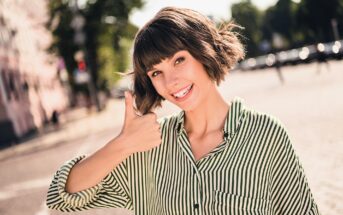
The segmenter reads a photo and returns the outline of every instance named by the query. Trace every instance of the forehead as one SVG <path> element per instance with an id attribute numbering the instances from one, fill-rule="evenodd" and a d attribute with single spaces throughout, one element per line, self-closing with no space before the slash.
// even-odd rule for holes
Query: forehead
<path id="1" fill-rule="evenodd" d="M 152 65 L 150 69 L 147 70 L 149 71 L 155 69 L 158 67 L 163 66 L 163 64 L 168 63 L 174 59 L 172 58 L 174 58 L 182 54 L 185 54 L 189 52 L 185 50 L 180 50 L 176 52 L 170 56 L 164 59 L 161 59 L 161 61 L 159 63 Z"/>

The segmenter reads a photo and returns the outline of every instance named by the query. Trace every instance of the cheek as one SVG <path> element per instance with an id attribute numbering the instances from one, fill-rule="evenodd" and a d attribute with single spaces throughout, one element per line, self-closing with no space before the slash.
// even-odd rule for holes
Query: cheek
<path id="1" fill-rule="evenodd" d="M 165 97 L 165 90 L 163 86 L 163 83 L 161 81 L 155 80 L 151 82 L 153 83 L 152 84 L 156 91 L 160 96 Z"/>

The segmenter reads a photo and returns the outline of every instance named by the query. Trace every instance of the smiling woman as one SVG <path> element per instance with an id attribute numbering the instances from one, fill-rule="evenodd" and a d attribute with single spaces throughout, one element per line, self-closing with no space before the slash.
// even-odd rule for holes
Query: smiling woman
<path id="1" fill-rule="evenodd" d="M 244 58 L 244 49 L 238 38 L 236 33 L 232 31 L 237 25 L 231 23 L 224 25 L 219 31 L 210 19 L 192 10 L 187 9 L 179 10 L 176 13 L 173 8 L 166 8 L 159 13 L 138 32 L 135 41 L 133 57 L 134 67 L 134 84 L 137 108 L 141 113 L 147 113 L 151 109 L 161 105 L 161 100 L 166 99 L 155 90 L 157 90 L 152 84 L 156 83 L 147 79 L 146 72 L 152 72 L 153 66 L 157 66 L 163 60 L 173 64 L 177 63 L 181 60 L 177 52 L 184 50 L 188 53 L 187 57 L 189 56 L 198 63 L 207 74 L 210 79 L 218 84 L 223 80 L 228 70 L 232 68 L 238 60 Z M 161 73 L 161 70 L 157 70 L 154 75 Z"/>
<path id="2" fill-rule="evenodd" d="M 232 32 L 235 24 L 229 23 L 220 30 L 206 17 L 195 11 L 187 9 L 169 7 L 163 9 L 136 34 L 133 57 L 134 67 L 133 72 L 135 100 L 139 114 L 133 106 L 134 98 L 130 92 L 125 93 L 125 120 L 121 133 L 103 147 L 88 157 L 82 155 L 67 162 L 56 173 L 48 191 L 47 204 L 49 208 L 65 211 L 76 211 L 101 207 L 119 207 L 134 210 L 135 214 L 171 215 L 176 214 L 189 214 L 219 215 L 223 214 L 280 215 L 319 215 L 318 209 L 308 185 L 304 171 L 294 150 L 286 130 L 280 121 L 269 115 L 245 107 L 241 99 L 236 98 L 227 103 L 216 87 L 234 64 L 244 56 L 244 51 L 236 33 Z M 183 109 L 180 113 L 159 119 L 153 111 L 160 105 L 162 100 L 168 100 Z"/>

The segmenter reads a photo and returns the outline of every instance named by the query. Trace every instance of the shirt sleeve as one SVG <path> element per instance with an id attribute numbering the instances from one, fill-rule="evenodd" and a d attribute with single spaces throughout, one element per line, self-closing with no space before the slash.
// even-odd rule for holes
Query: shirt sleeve
<path id="1" fill-rule="evenodd" d="M 286 131 L 285 131 L 275 150 L 272 168 L 271 199 L 273 214 L 278 215 L 294 214 L 301 215 L 320 215 L 318 208 L 313 198 L 308 182 L 301 164 L 298 157 L 295 152 Z"/>
<path id="2" fill-rule="evenodd" d="M 98 184 L 93 187 L 74 193 L 70 193 L 66 192 L 65 187 L 68 176 L 73 166 L 80 161 L 85 158 L 85 156 L 81 156 L 65 163 L 55 174 L 49 188 L 46 201 L 48 208 L 66 212 L 75 211 L 80 211 L 93 208 L 113 207 L 116 208 L 125 208 L 131 210 L 133 209 L 132 202 L 129 193 L 127 174 L 126 162 L 123 162 L 119 165 Z"/>

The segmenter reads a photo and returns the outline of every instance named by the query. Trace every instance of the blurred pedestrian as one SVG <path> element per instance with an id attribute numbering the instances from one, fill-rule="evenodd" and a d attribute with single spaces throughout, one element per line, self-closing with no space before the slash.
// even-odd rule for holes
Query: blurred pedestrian
<path id="1" fill-rule="evenodd" d="M 53 110 L 51 118 L 51 121 L 55 129 L 58 129 L 60 124 L 59 115 L 59 114 L 57 110 Z"/>
<path id="2" fill-rule="evenodd" d="M 321 43 L 319 43 L 316 45 L 317 57 L 317 74 L 320 74 L 321 72 L 321 66 L 324 62 L 325 63 L 327 71 L 329 72 L 330 70 L 329 62 L 327 60 L 327 55 L 326 57 L 324 50 L 325 52 L 325 45 Z"/>
<path id="3" fill-rule="evenodd" d="M 284 84 L 284 77 L 281 70 L 281 66 L 282 66 L 280 61 L 278 55 L 275 55 L 275 66 L 278 77 L 281 83 Z"/>
<path id="4" fill-rule="evenodd" d="M 125 120 L 120 134 L 97 151 L 88 157 L 80 156 L 66 163 L 56 173 L 48 192 L 47 203 L 50 208 L 66 211 L 76 211 L 100 207 L 120 207 L 134 210 L 135 214 L 188 214 L 319 214 L 307 182 L 303 169 L 293 148 L 286 130 L 280 122 L 271 116 L 245 107 L 241 99 L 234 99 L 227 103 L 219 92 L 217 87 L 227 73 L 244 55 L 244 50 L 234 30 L 236 24 L 228 23 L 218 30 L 213 22 L 205 16 L 193 10 L 169 7 L 163 9 L 139 31 L 135 38 L 133 58 L 134 66 L 133 70 L 134 88 L 133 95 L 126 91 L 125 100 Z M 154 108 L 161 106 L 162 100 L 168 100 L 182 109 L 180 113 L 157 120 Z"/>

